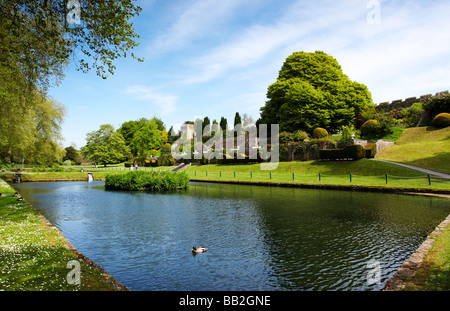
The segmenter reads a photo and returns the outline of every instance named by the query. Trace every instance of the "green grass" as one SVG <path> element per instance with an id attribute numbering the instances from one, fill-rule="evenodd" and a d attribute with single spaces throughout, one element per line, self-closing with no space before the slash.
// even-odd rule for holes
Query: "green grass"
<path id="1" fill-rule="evenodd" d="M 359 138 L 364 139 L 370 141 L 377 141 L 381 139 L 384 140 L 391 140 L 395 142 L 397 142 L 400 138 L 401 137 L 403 132 L 406 129 L 403 127 L 394 127 L 392 133 L 384 136 L 374 135 L 363 136 Z"/>
<path id="2" fill-rule="evenodd" d="M 450 181 L 432 177 L 432 186 L 429 185 L 427 175 L 407 168 L 383 162 L 372 161 L 367 159 L 363 159 L 358 161 L 334 161 L 324 162 L 316 161 L 294 162 L 280 162 L 276 170 L 268 171 L 261 170 L 260 164 L 244 165 L 212 165 L 192 166 L 184 170 L 188 173 L 191 180 L 212 180 L 287 183 L 336 185 L 382 187 L 415 188 L 439 190 L 450 190 Z M 386 185 L 386 178 L 385 174 L 388 174 L 388 182 Z M 352 179 L 350 182 L 350 173 L 352 173 Z M 321 179 L 319 182 L 319 172 Z"/>
<path id="3" fill-rule="evenodd" d="M 427 127 L 422 127 L 405 129 L 400 138 L 395 145 L 384 149 L 376 158 L 409 164 L 434 170 L 450 174 L 450 127 L 440 129 L 431 126 Z"/>
<path id="4" fill-rule="evenodd" d="M 30 208 L 26 202 L 17 200 L 13 195 L 15 190 L 0 178 L 0 192 L 8 195 L 0 198 L 0 290 L 11 291 L 58 291 L 115 290 L 112 284 L 106 281 L 101 271 L 88 264 L 85 264 L 67 248 L 65 239 L 60 235 L 58 231 L 47 227 L 36 210 Z M 80 285 L 70 284 L 67 280 L 67 274 L 72 270 L 66 266 L 70 260 L 78 260 L 81 265 L 81 281 Z"/>

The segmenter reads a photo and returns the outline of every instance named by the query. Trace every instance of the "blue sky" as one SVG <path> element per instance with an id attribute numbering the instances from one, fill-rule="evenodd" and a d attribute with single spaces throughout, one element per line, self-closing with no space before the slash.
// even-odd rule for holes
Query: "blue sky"
<path id="1" fill-rule="evenodd" d="M 367 85 L 375 103 L 422 95 L 450 89 L 450 18 L 450 1 L 354 0 L 327 1 L 263 0 L 183 0 L 137 1 L 144 11 L 133 20 L 141 45 L 133 53 L 146 59 L 142 64 L 130 58 L 116 60 L 116 73 L 104 81 L 93 72 L 86 74 L 76 71 L 70 66 L 62 83 L 48 92 L 68 109 L 63 127 L 64 147 L 75 144 L 78 149 L 85 145 L 86 134 L 99 128 L 101 124 L 110 123 L 117 129 L 125 121 L 156 117 L 162 119 L 168 129 L 172 124 L 177 130 L 184 121 L 207 117 L 218 122 L 223 115 L 232 124 L 236 112 L 252 116 L 255 121 L 259 118 L 259 109 L 265 104 L 268 85 L 275 82 L 284 60 L 295 51 L 313 52 L 319 49 L 336 58 L 345 73 L 350 79 Z M 372 4 L 379 2 L 379 15 Z"/>

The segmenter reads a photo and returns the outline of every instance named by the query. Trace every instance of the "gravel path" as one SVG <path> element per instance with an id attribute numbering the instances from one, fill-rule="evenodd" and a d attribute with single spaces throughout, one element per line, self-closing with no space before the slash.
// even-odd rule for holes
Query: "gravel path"
<path id="1" fill-rule="evenodd" d="M 450 179 L 450 174 L 448 174 L 420 167 L 412 165 L 396 162 L 384 160 L 376 159 L 372 159 L 372 160 L 390 163 L 393 164 L 409 168 L 425 173 L 443 178 Z"/>

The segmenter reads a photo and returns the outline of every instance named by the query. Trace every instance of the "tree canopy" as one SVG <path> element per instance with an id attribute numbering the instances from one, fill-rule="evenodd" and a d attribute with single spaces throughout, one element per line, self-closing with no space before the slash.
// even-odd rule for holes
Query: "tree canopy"
<path id="1" fill-rule="evenodd" d="M 141 61 L 130 51 L 139 44 L 135 41 L 138 36 L 133 29 L 131 19 L 141 11 L 140 7 L 133 4 L 134 0 L 82 0 L 77 1 L 55 0 L 0 0 L 0 154 L 6 158 L 6 162 L 11 160 L 41 163 L 47 163 L 62 158 L 59 145 L 61 137 L 59 127 L 63 120 L 65 107 L 47 96 L 47 91 L 49 87 L 62 81 L 67 64 L 72 61 L 77 69 L 84 72 L 95 70 L 98 76 L 105 78 L 115 70 L 114 62 L 116 58 L 130 56 Z M 72 23 L 72 11 L 77 15 L 76 23 Z M 75 10 L 73 4 L 81 4 L 79 11 Z"/>
<path id="2" fill-rule="evenodd" d="M 354 123 L 356 115 L 368 107 L 373 105 L 370 93 L 365 85 L 350 80 L 343 72 L 336 59 L 319 50 L 313 53 L 296 52 L 287 58 L 280 71 L 276 82 L 269 86 L 267 94 L 268 101 L 261 109 L 261 118 L 257 124 L 279 124 L 281 131 L 293 132 L 299 130 L 303 130 L 311 133 L 317 127 L 322 127 L 331 132 L 337 131 L 344 126 L 350 125 Z"/>
<path id="3" fill-rule="evenodd" d="M 71 59 L 75 62 L 78 69 L 84 71 L 94 69 L 99 76 L 106 77 L 108 72 L 112 74 L 115 68 L 113 60 L 119 57 L 135 56 L 129 51 L 138 45 L 134 40 L 139 37 L 134 31 L 130 19 L 139 14 L 141 8 L 133 4 L 134 0 L 80 0 L 79 23 L 69 23 L 67 19 L 72 9 L 65 0 L 36 0 L 30 1 L 2 0 L 0 15 L 1 32 L 0 41 L 0 61 L 2 65 L 13 66 L 31 81 L 38 83 L 41 88 L 47 84 L 50 78 L 59 77 L 62 67 Z"/>
<path id="4" fill-rule="evenodd" d="M 99 130 L 88 133 L 86 139 L 87 143 L 81 150 L 82 153 L 93 161 L 105 165 L 114 163 L 118 163 L 126 159 L 127 154 L 129 153 L 129 149 L 126 145 L 122 134 L 115 130 L 113 126 L 109 124 L 102 124 Z"/>

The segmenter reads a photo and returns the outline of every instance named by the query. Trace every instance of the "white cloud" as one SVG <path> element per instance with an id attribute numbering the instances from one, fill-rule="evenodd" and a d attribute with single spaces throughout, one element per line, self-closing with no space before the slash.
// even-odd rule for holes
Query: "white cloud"
<path id="1" fill-rule="evenodd" d="M 133 95 L 134 99 L 146 101 L 150 103 L 151 105 L 156 106 L 160 109 L 160 113 L 165 116 L 169 115 L 176 110 L 176 102 L 178 98 L 175 96 L 162 94 L 155 92 L 154 88 L 149 87 L 141 85 L 132 85 L 126 87 L 125 92 L 128 94 Z"/>
<path id="2" fill-rule="evenodd" d="M 232 18 L 238 7 L 242 5 L 241 1 L 228 0 L 220 1 L 220 4 L 215 0 L 201 0 L 193 2 L 185 2 L 185 8 L 177 8 L 177 10 L 182 12 L 168 30 L 161 33 L 147 48 L 147 52 L 151 54 L 163 53 L 169 51 L 176 51 L 181 49 L 195 41 L 204 37 L 211 37 L 221 32 L 224 24 Z M 171 14 L 176 14 L 175 9 Z"/>

